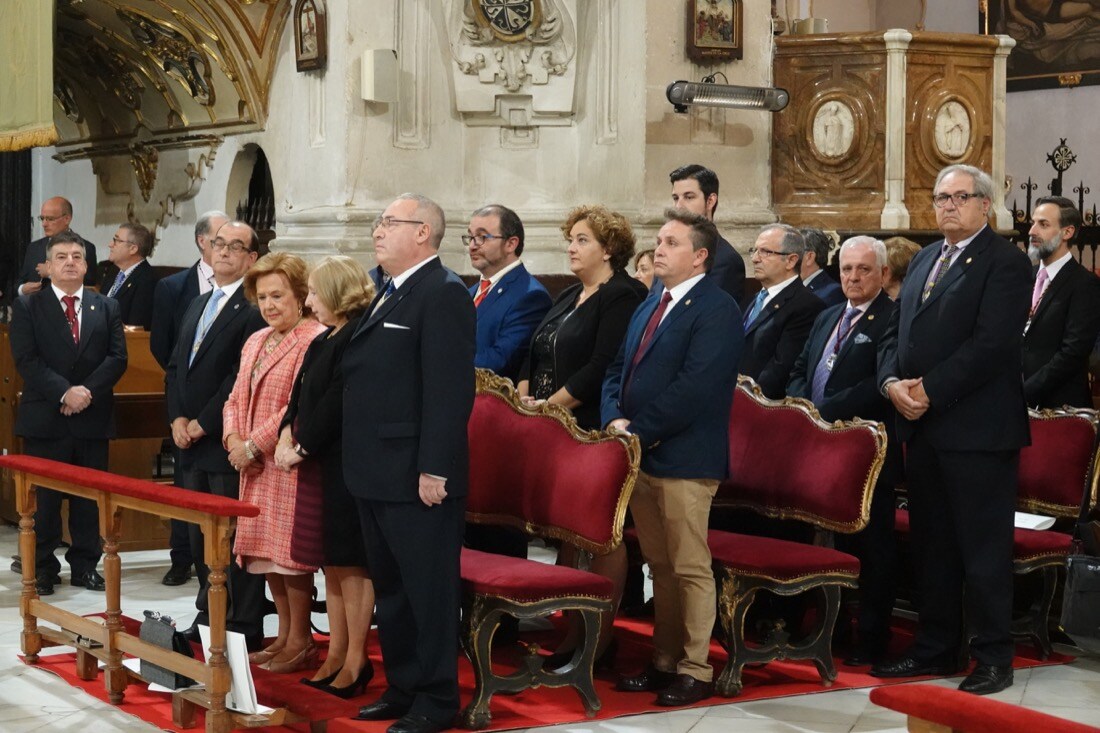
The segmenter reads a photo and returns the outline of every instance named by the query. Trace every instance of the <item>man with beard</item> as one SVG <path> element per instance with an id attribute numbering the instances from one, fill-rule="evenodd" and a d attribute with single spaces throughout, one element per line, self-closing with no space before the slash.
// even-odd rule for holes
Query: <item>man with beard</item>
<path id="1" fill-rule="evenodd" d="M 1088 379 L 1088 360 L 1100 328 L 1100 283 L 1096 276 L 1075 260 L 1069 248 L 1081 225 L 1082 217 L 1070 200 L 1060 196 L 1038 198 L 1032 217 L 1033 225 L 1029 232 L 1031 246 L 1037 249 L 1041 260 L 1034 285 L 1029 320 L 1024 333 L 1023 360 L 1025 398 L 1029 406 L 1040 408 L 1056 408 L 1065 405 L 1076 407 L 1092 407 L 1092 399 Z"/>

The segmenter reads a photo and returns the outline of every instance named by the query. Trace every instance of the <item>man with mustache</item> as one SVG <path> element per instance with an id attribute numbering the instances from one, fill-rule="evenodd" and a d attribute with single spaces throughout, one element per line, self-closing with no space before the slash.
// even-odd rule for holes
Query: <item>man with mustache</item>
<path id="1" fill-rule="evenodd" d="M 1100 328 L 1100 279 L 1076 261 L 1069 248 L 1082 223 L 1082 216 L 1070 200 L 1060 196 L 1038 198 L 1032 217 L 1033 224 L 1029 232 L 1030 244 L 1037 249 L 1041 260 L 1034 286 L 1029 320 L 1024 333 L 1023 360 L 1025 397 L 1029 406 L 1040 408 L 1056 408 L 1065 405 L 1076 407 L 1092 407 L 1092 398 L 1088 380 L 1088 360 Z"/>

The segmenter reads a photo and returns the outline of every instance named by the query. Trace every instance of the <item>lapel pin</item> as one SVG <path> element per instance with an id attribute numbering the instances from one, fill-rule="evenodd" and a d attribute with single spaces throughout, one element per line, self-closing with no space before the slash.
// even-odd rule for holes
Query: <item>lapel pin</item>
<path id="1" fill-rule="evenodd" d="M 503 288 L 498 288 L 497 293 L 498 291 L 498 295 L 499 294 L 503 293 Z"/>
<path id="2" fill-rule="evenodd" d="M 92 305 L 88 308 L 92 311 L 94 311 L 96 306 Z"/>
<path id="3" fill-rule="evenodd" d="M 970 264 L 972 261 L 972 257 L 971 257 L 966 260 L 966 264 Z"/>
<path id="4" fill-rule="evenodd" d="M 870 314 L 867 316 L 867 320 L 870 321 L 874 320 L 875 317 L 874 314 Z"/>
<path id="5" fill-rule="evenodd" d="M 685 301 L 685 307 L 688 306 L 690 306 L 692 301 L 689 299 Z"/>
<path id="6" fill-rule="evenodd" d="M 239 309 L 240 305 L 239 303 L 234 306 L 234 310 Z"/>

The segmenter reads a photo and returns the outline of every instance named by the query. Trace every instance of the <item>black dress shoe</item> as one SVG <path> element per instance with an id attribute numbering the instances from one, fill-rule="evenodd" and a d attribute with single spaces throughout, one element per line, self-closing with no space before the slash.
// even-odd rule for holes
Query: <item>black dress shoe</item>
<path id="1" fill-rule="evenodd" d="M 421 715 L 405 715 L 396 721 L 387 728 L 387 733 L 438 733 L 451 727 L 451 725 L 437 722 Z"/>
<path id="2" fill-rule="evenodd" d="M 993 694 L 1005 690 L 1013 684 L 1013 670 L 1011 666 L 1002 666 L 983 664 L 978 664 L 973 671 L 963 681 L 959 686 L 960 691 L 967 692 L 978 695 L 984 695 Z"/>
<path id="3" fill-rule="evenodd" d="M 910 657 L 904 657 L 895 661 L 874 665 L 870 671 L 870 675 L 879 678 L 895 678 L 933 675 L 938 676 L 948 676 L 956 674 L 961 670 L 957 663 L 934 660 L 923 660 Z"/>
<path id="4" fill-rule="evenodd" d="M 714 693 L 714 682 L 704 682 L 685 674 L 677 674 L 674 683 L 658 693 L 656 704 L 667 707 L 689 705 L 711 697 Z"/>
<path id="5" fill-rule="evenodd" d="M 616 684 L 616 690 L 626 692 L 644 692 L 661 691 L 673 684 L 677 678 L 676 673 L 658 670 L 651 662 L 640 674 L 620 677 Z"/>
<path id="6" fill-rule="evenodd" d="M 390 720 L 396 720 L 406 715 L 409 709 L 408 706 L 399 705 L 381 699 L 371 704 L 360 707 L 358 714 L 352 719 L 359 720 L 375 721 Z"/>
<path id="7" fill-rule="evenodd" d="M 87 571 L 79 576 L 71 576 L 70 581 L 71 585 L 84 587 L 89 590 L 98 591 L 105 591 L 105 580 L 96 570 L 92 569 Z"/>
<path id="8" fill-rule="evenodd" d="M 166 586 L 176 586 L 183 585 L 191 579 L 192 575 L 192 565 L 173 564 L 164 576 L 161 582 Z"/>
<path id="9" fill-rule="evenodd" d="M 54 594 L 54 584 L 50 579 L 38 578 L 35 582 L 35 588 L 38 596 L 46 596 Z"/>

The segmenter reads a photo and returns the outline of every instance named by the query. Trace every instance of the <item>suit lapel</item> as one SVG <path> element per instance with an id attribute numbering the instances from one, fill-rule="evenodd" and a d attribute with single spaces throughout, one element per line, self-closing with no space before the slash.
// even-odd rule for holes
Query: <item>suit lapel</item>
<path id="1" fill-rule="evenodd" d="M 768 320 L 786 304 L 794 295 L 796 288 L 801 287 L 806 288 L 799 283 L 792 282 L 777 294 L 771 301 L 766 303 L 757 317 L 752 323 L 746 333 L 747 334 L 751 333 Z"/>
<path id="2" fill-rule="evenodd" d="M 636 312 L 637 316 L 637 327 L 628 332 L 624 355 L 630 355 L 630 362 L 634 360 L 649 321 L 659 304 L 660 298 L 650 295 L 638 308 Z"/>
<path id="3" fill-rule="evenodd" d="M 266 373 L 270 371 L 275 364 L 279 363 L 286 354 L 297 342 L 299 338 L 299 329 L 295 327 L 277 344 L 270 354 L 263 355 L 262 353 L 264 346 L 261 344 L 261 362 L 258 368 L 252 376 L 252 384 L 254 385 L 260 382 Z"/>
<path id="4" fill-rule="evenodd" d="M 658 340 L 685 312 L 692 307 L 698 299 L 705 297 L 701 289 L 706 279 L 705 275 L 684 297 L 672 305 L 671 310 L 667 312 L 655 331 L 646 349 L 642 356 L 651 351 Z"/>
<path id="5" fill-rule="evenodd" d="M 237 289 L 222 308 L 205 335 L 198 351 L 194 356 L 194 361 L 200 359 L 217 337 L 219 333 L 241 313 L 245 303 L 242 283 Z M 203 307 L 200 311 L 199 319 L 196 323 L 196 330 L 201 320 L 201 314 L 205 309 L 211 294 L 207 294 L 203 303 Z M 192 329 L 192 341 L 196 334 Z"/>
<path id="6" fill-rule="evenodd" d="M 516 266 L 513 270 L 507 273 L 496 285 L 491 287 L 477 309 L 484 311 L 495 306 L 515 283 L 524 270 L 524 266 L 521 264 Z M 477 290 L 477 285 L 472 288 L 475 295 Z"/>
<path id="7" fill-rule="evenodd" d="M 1071 257 L 1069 261 L 1065 263 L 1055 277 L 1050 282 L 1042 296 L 1040 301 L 1031 320 L 1032 325 L 1035 321 L 1039 320 L 1049 305 L 1060 291 L 1067 286 L 1069 282 L 1076 274 L 1076 269 L 1082 267 Z"/>
<path id="8" fill-rule="evenodd" d="M 79 356 L 90 342 L 92 333 L 104 323 L 105 314 L 101 296 L 85 288 L 84 293 L 84 302 L 81 315 L 80 334 L 79 344 L 77 350 Z"/>
<path id="9" fill-rule="evenodd" d="M 57 333 L 61 335 L 64 342 L 76 352 L 78 348 L 72 337 L 70 326 L 64 310 L 64 306 L 59 300 L 51 286 L 46 285 L 41 292 L 45 294 L 45 316 L 51 324 L 49 328 L 50 332 Z"/>
<path id="10" fill-rule="evenodd" d="M 810 355 L 810 364 L 815 370 L 820 362 L 828 345 L 833 331 L 837 328 L 844 311 L 845 306 L 838 309 L 822 324 L 822 328 L 816 332 Z"/>
<path id="11" fill-rule="evenodd" d="M 883 289 L 866 311 L 856 322 L 838 354 L 834 370 L 836 365 L 842 362 L 853 347 L 858 336 L 871 329 L 875 324 L 876 318 L 882 318 L 881 313 L 887 305 L 889 297 Z M 846 300 L 840 310 L 841 316 L 848 305 Z"/>
<path id="12" fill-rule="evenodd" d="M 386 316 L 397 308 L 401 303 L 427 275 L 442 268 L 442 262 L 437 258 L 426 263 L 415 272 L 383 303 L 375 309 L 378 301 L 382 296 L 378 295 L 371 305 L 370 315 L 362 320 L 361 325 L 352 336 L 353 340 L 383 320 Z"/>
<path id="13" fill-rule="evenodd" d="M 938 284 L 933 288 L 928 297 L 917 310 L 918 314 L 950 289 L 953 284 L 964 276 L 972 265 L 973 261 L 982 256 L 988 248 L 992 231 L 987 227 L 959 253 Z M 932 266 L 927 272 L 931 272 L 942 256 L 942 240 L 937 247 L 938 255 L 932 259 Z M 929 274 L 925 273 L 924 279 L 920 281 L 922 293 Z"/>

